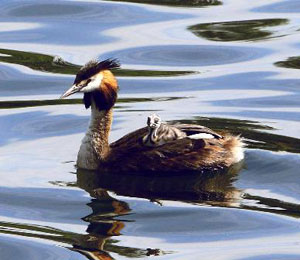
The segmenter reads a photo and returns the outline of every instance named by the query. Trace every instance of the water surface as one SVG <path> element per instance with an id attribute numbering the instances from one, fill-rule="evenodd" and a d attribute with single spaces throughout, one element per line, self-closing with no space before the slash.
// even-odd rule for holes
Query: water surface
<path id="1" fill-rule="evenodd" d="M 166 259 L 300 259 L 300 171 L 300 152 L 299 23 L 299 3 L 292 0 L 261 2 L 231 0 L 215 1 L 177 1 L 173 0 L 153 1 L 34 1 L 1 1 L 0 18 L 0 155 L 0 245 L 1 259 L 124 259 L 153 257 Z M 75 169 L 76 156 L 91 113 L 82 106 L 80 94 L 64 101 L 57 98 L 73 83 L 77 70 L 91 58 L 111 58 L 119 58 L 123 68 L 115 73 L 119 79 L 120 93 L 115 109 L 111 141 L 145 124 L 147 115 L 154 111 L 168 122 L 196 123 L 242 135 L 247 145 L 245 161 L 224 172 L 217 171 L 207 174 L 142 176 L 138 175 L 99 174 Z"/>

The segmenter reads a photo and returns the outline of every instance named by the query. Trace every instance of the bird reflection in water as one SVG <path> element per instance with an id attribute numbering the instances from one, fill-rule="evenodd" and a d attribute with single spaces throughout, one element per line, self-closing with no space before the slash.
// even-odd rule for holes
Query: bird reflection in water
<path id="1" fill-rule="evenodd" d="M 77 169 L 77 183 L 79 187 L 87 191 L 93 198 L 102 199 L 107 195 L 106 191 L 112 191 L 118 195 L 143 198 L 153 201 L 164 200 L 169 200 L 196 203 L 224 203 L 224 205 L 236 203 L 241 196 L 241 192 L 235 188 L 232 184 L 238 173 L 243 167 L 243 161 L 225 170 L 224 169 L 202 173 L 191 173 L 187 174 L 181 173 L 175 174 L 160 174 L 158 173 L 154 176 L 138 174 L 118 174 L 100 173 L 96 171 L 92 171 Z"/>
<path id="2" fill-rule="evenodd" d="M 217 205 L 221 206 L 234 207 L 238 206 L 242 193 L 231 184 L 236 178 L 237 174 L 243 166 L 242 162 L 229 168 L 226 172 L 218 170 L 214 172 L 189 174 L 158 174 L 154 176 L 135 174 L 111 174 L 79 169 L 77 171 L 77 185 L 86 191 L 94 198 L 88 205 L 92 210 L 91 214 L 82 219 L 90 223 L 87 229 L 88 235 L 83 236 L 74 244 L 72 249 L 86 256 L 90 259 L 113 259 L 107 252 L 115 252 L 119 254 L 135 257 L 154 255 L 154 256 L 173 253 L 154 248 L 147 248 L 143 249 L 122 247 L 115 245 L 117 241 L 111 238 L 121 235 L 121 231 L 126 226 L 126 221 L 119 220 L 124 215 L 130 214 L 131 210 L 129 206 L 126 202 L 114 198 L 109 191 L 111 191 L 118 195 L 143 198 L 155 202 L 159 202 L 162 206 L 164 200 L 180 201 L 189 203 Z M 118 217 L 118 221 L 114 218 Z"/>
<path id="3" fill-rule="evenodd" d="M 129 205 L 125 202 L 115 199 L 108 194 L 108 192 L 102 189 L 90 189 L 89 184 L 83 181 L 83 185 L 87 188 L 91 196 L 96 197 L 88 205 L 92 210 L 91 214 L 83 218 L 83 220 L 89 223 L 87 230 L 86 229 L 87 235 L 80 235 L 76 237 L 73 236 L 72 251 L 76 251 L 90 259 L 105 260 L 114 259 L 109 253 L 115 253 L 124 256 L 133 258 L 152 255 L 160 255 L 168 253 L 164 252 L 159 249 L 143 249 L 130 247 L 126 247 L 115 245 L 119 241 L 111 238 L 121 235 L 121 231 L 125 225 L 124 221 L 116 220 L 113 217 L 121 216 L 129 213 L 130 211 Z"/>

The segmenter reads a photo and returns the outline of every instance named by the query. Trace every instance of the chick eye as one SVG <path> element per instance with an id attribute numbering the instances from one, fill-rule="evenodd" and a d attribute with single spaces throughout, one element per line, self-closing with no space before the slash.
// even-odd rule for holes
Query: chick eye
<path id="1" fill-rule="evenodd" d="M 159 121 L 159 119 L 157 118 L 153 120 L 155 121 L 153 122 L 158 123 Z"/>

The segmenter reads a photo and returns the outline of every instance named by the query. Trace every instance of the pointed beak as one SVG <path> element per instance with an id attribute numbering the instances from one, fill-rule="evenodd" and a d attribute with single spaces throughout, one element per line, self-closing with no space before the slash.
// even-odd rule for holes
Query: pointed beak
<path id="1" fill-rule="evenodd" d="M 71 88 L 68 89 L 65 93 L 61 95 L 60 99 L 62 99 L 71 95 L 80 91 L 80 88 L 74 84 Z"/>

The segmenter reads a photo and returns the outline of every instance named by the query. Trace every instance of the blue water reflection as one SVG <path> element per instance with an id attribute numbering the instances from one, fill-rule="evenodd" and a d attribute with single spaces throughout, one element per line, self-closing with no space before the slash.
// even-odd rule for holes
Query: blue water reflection
<path id="1" fill-rule="evenodd" d="M 300 5 L 299 1 L 295 0 L 287 0 L 279 2 L 276 3 L 263 6 L 252 9 L 252 11 L 258 12 L 262 12 L 281 13 L 296 13 L 300 12 Z"/>
<path id="2" fill-rule="evenodd" d="M 58 259 L 79 260 L 87 259 L 76 252 L 73 252 L 62 247 L 54 247 L 51 245 L 38 242 L 33 243 L 31 242 L 6 236 L 0 236 L 0 248 L 3 259 L 10 259 L 5 256 L 12 256 L 16 258 L 30 259 L 34 260 L 45 259 L 54 260 Z"/>
<path id="3" fill-rule="evenodd" d="M 42 3 L 34 1 L 27 2 L 20 5 L 10 1 L 5 1 L 2 5 L 0 12 L 1 20 L 6 22 L 33 23 L 39 25 L 34 29 L 11 31 L 0 32 L 1 42 L 25 42 L 64 45 L 82 45 L 101 44 L 111 42 L 117 39 L 105 35 L 104 31 L 116 27 L 136 24 L 170 20 L 175 20 L 189 17 L 185 15 L 166 13 L 161 14 L 156 12 L 150 11 L 138 6 L 119 5 L 103 2 L 96 3 L 90 2 L 89 3 L 79 2 L 61 1 L 53 3 Z"/>

